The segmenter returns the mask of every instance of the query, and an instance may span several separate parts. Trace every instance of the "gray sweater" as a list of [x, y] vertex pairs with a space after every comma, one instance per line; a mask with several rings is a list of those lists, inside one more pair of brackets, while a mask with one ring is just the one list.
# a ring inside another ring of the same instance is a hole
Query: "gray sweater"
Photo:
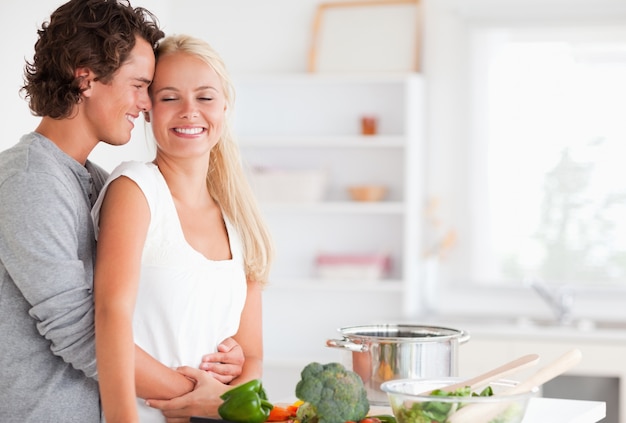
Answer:
[[17, 145], [0, 153], [0, 422], [62, 422], [99, 423], [101, 415], [96, 377], [93, 300], [92, 295], [95, 246], [93, 225], [90, 216], [91, 206], [106, 178], [106, 172], [90, 163], [83, 166], [64, 153], [48, 139], [35, 133], [23, 136]]

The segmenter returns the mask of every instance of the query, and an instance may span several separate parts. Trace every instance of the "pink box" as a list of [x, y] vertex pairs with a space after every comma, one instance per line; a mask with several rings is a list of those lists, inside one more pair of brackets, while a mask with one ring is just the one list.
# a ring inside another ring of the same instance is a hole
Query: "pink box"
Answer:
[[353, 279], [376, 280], [381, 279], [389, 274], [391, 267], [391, 259], [389, 255], [383, 254], [321, 254], [316, 257], [315, 263], [318, 277], [325, 279]]

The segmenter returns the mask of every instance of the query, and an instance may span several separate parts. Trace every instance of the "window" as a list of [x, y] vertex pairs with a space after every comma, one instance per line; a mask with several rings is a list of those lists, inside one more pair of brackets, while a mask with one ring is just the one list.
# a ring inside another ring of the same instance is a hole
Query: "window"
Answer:
[[550, 283], [607, 285], [626, 284], [626, 29], [624, 25], [531, 26], [474, 25], [469, 31], [468, 82], [469, 126], [471, 149], [469, 169], [470, 190], [474, 206], [468, 219], [473, 229], [466, 267], [457, 271], [468, 274], [472, 282], [501, 285], [534, 278]]

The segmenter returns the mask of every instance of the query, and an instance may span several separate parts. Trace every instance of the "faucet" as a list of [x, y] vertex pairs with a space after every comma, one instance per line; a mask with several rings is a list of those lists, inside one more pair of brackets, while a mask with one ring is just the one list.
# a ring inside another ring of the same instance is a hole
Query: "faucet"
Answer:
[[574, 292], [570, 287], [564, 286], [551, 288], [545, 283], [535, 280], [531, 280], [528, 284], [550, 307], [560, 325], [567, 325], [572, 323], [572, 312], [574, 301]]

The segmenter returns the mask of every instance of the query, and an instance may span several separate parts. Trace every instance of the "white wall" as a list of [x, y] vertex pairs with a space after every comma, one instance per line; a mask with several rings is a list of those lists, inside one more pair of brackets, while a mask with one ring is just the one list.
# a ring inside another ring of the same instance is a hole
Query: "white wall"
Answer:
[[58, 2], [47, 0], [33, 1], [33, 7], [26, 7], [18, 2], [10, 1], [3, 2], [0, 7], [0, 47], [3, 57], [3, 65], [0, 69], [0, 96], [3, 100], [2, 121], [3, 130], [0, 139], [0, 151], [16, 143], [19, 137], [24, 133], [33, 129], [38, 121], [30, 115], [26, 102], [19, 97], [19, 90], [23, 81], [22, 76], [25, 57], [32, 58], [34, 43], [36, 39], [36, 32], [37, 24], [55, 8]]
[[[187, 33], [206, 39], [220, 52], [232, 74], [276, 72], [300, 72], [305, 70], [313, 17], [318, 0], [269, 0], [260, 2], [255, 0], [135, 0], [132, 5], [146, 7], [157, 15], [166, 34], [177, 33]], [[0, 4], [0, 49], [3, 55], [3, 65], [0, 69], [0, 97], [3, 101], [3, 132], [0, 138], [0, 150], [4, 150], [17, 142], [22, 135], [35, 129], [39, 119], [31, 116], [26, 101], [20, 97], [19, 90], [23, 82], [23, 67], [26, 59], [32, 58], [37, 29], [63, 1], [57, 0], [30, 0], [26, 8], [22, 2], [2, 0]], [[109, 170], [123, 159], [148, 159], [150, 141], [145, 138], [143, 126], [141, 122], [136, 128], [130, 143], [123, 147], [98, 146], [90, 158]]]

